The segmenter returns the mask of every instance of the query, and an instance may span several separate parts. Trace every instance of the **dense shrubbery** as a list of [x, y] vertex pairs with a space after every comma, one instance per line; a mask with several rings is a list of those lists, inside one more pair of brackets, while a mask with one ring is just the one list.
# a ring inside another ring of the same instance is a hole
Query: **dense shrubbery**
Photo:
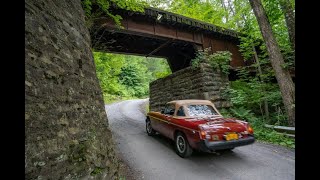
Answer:
[[201, 50], [197, 52], [195, 59], [194, 58], [191, 62], [191, 66], [195, 68], [199, 66], [199, 63], [205, 62], [211, 65], [214, 70], [220, 69], [219, 70], [226, 74], [229, 74], [230, 65], [231, 57], [232, 54], [228, 51], [218, 51], [212, 54], [211, 54], [208, 52], [212, 49], [208, 48], [203, 50]]
[[[222, 111], [225, 115], [239, 118], [247, 121], [251, 123], [255, 130], [255, 137], [259, 140], [270, 142], [286, 146], [293, 148], [295, 147], [295, 140], [283, 135], [276, 133], [276, 131], [264, 127], [264, 124], [280, 125], [284, 126], [288, 125], [287, 117], [285, 113], [283, 105], [279, 88], [276, 83], [267, 81], [261, 82], [259, 78], [245, 75], [239, 79], [230, 83], [230, 88], [225, 91], [225, 95], [229, 97], [233, 105], [233, 107], [228, 110], [224, 110]], [[267, 119], [264, 107], [264, 102], [265, 100], [268, 106], [269, 117]]]
[[128, 99], [141, 98], [147, 97], [149, 94], [149, 83], [154, 80], [168, 75], [172, 72], [171, 71], [165, 59], [150, 58], [146, 58], [137, 56], [132, 56], [94, 52], [94, 58], [96, 66], [97, 75], [100, 81], [100, 85], [103, 92], [105, 103], [109, 103], [115, 101]]

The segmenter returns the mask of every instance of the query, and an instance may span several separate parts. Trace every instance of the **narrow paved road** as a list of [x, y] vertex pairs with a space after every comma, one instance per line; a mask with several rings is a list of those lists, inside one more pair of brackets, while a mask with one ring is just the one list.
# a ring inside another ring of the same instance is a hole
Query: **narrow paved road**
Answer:
[[145, 121], [144, 108], [149, 99], [143, 100], [132, 100], [115, 103], [110, 105], [106, 105], [106, 109], [110, 127], [117, 145], [118, 150], [123, 159], [131, 168], [135, 170], [134, 176], [138, 179], [157, 180], [186, 180], [190, 179], [205, 180], [223, 180], [227, 179], [236, 180], [291, 180], [295, 179], [295, 151], [277, 146], [255, 142], [254, 144], [236, 148], [231, 152], [219, 154], [209, 153], [194, 153], [191, 157], [184, 159], [175, 154], [173, 143], [169, 140], [159, 135], [154, 137], [147, 136], [145, 129]]

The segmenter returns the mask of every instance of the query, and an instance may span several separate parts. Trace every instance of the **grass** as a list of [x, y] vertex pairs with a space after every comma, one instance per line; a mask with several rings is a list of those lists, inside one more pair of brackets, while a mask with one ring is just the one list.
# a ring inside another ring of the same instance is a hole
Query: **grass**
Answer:
[[280, 134], [279, 134], [274, 130], [273, 130], [263, 127], [252, 124], [252, 125], [256, 139], [262, 141], [266, 142], [283, 146], [295, 149], [295, 139], [287, 137], [287, 136]]

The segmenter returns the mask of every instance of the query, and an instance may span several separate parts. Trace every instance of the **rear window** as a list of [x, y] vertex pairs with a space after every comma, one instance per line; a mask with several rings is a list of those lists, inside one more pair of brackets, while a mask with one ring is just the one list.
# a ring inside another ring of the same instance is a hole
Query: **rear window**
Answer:
[[187, 110], [189, 114], [191, 117], [200, 116], [214, 115], [218, 115], [218, 113], [214, 110], [212, 106], [208, 105], [188, 105], [187, 108]]

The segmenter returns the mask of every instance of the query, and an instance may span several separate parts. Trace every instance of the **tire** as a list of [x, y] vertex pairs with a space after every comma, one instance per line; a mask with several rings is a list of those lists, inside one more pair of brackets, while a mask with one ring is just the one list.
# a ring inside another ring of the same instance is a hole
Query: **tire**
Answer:
[[149, 137], [150, 136], [154, 136], [156, 133], [156, 131], [152, 128], [150, 119], [148, 117], [146, 120], [146, 131]]
[[175, 148], [176, 152], [180, 157], [185, 158], [191, 156], [191, 155], [193, 151], [193, 150], [190, 146], [186, 137], [183, 133], [179, 132], [178, 132], [175, 137]]

